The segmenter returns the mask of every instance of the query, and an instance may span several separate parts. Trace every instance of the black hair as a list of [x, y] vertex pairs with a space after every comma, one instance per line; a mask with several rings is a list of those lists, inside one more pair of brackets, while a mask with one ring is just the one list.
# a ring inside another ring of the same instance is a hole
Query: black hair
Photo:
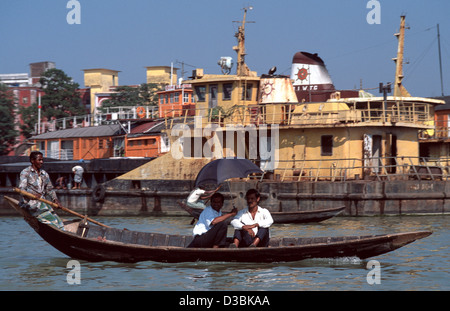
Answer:
[[251, 188], [253, 189], [249, 189], [246, 194], [246, 197], [252, 194], [255, 194], [257, 198], [260, 198], [260, 194], [258, 190]]
[[211, 198], [211, 202], [214, 198], [220, 198], [222, 201], [223, 203], [225, 199], [224, 196], [220, 193], [217, 192], [213, 194]]
[[38, 159], [36, 158], [40, 155], [43, 156], [43, 153], [39, 151], [32, 151], [30, 154], [29, 158], [31, 163], [32, 160]]

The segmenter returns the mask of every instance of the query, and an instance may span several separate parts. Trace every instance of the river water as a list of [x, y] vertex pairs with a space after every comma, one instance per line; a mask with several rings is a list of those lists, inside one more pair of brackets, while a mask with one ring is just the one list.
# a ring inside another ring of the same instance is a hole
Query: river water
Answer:
[[[66, 268], [70, 258], [53, 248], [39, 237], [25, 222], [21, 217], [0, 217], [0, 265], [1, 269], [0, 290], [31, 291], [42, 290], [89, 291], [97, 290], [106, 291], [114, 290], [134, 291], [138, 290], [163, 291], [290, 291], [317, 290], [338, 291], [347, 290], [366, 290], [375, 291], [398, 290], [404, 291], [415, 290], [450, 290], [450, 251], [448, 246], [450, 239], [450, 216], [394, 216], [389, 217], [336, 217], [318, 224], [272, 225], [271, 236], [301, 236], [305, 237], [379, 234], [427, 230], [433, 231], [433, 235], [408, 245], [393, 252], [372, 258], [378, 262], [379, 266], [368, 265], [370, 259], [362, 260], [356, 258], [324, 259], [311, 259], [290, 263], [250, 264], [220, 262], [171, 263], [142, 262], [133, 264], [109, 262], [91, 263], [80, 260], [79, 273], [79, 284], [69, 284], [67, 276], [73, 266]], [[192, 233], [191, 218], [185, 217], [99, 217], [95, 219], [116, 228], [127, 228], [132, 230], [167, 233], [188, 234]], [[379, 282], [374, 283], [375, 276], [379, 276]], [[230, 227], [229, 234], [233, 233]]]

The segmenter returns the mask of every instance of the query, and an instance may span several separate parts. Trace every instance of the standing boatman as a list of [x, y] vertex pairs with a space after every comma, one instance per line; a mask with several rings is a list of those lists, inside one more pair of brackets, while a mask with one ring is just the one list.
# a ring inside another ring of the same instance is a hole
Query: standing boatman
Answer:
[[[43, 154], [37, 150], [30, 153], [30, 159], [31, 165], [20, 172], [20, 182], [18, 188], [34, 195], [39, 198], [44, 198], [47, 194], [60, 209], [61, 204], [54, 190], [48, 173], [42, 169], [43, 161]], [[23, 208], [29, 211], [31, 215], [37, 218], [40, 222], [54, 226], [60, 229], [64, 230], [64, 225], [62, 221], [52, 208], [52, 207], [45, 203], [38, 200], [35, 200], [22, 197], [19, 204]]]

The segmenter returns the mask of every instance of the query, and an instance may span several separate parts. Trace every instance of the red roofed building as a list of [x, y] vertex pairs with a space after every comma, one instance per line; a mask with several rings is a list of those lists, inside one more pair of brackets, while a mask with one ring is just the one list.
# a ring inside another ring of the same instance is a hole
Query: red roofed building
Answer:
[[166, 134], [162, 133], [162, 131], [165, 127], [164, 122], [158, 121], [153, 121], [140, 124], [132, 128], [126, 137], [125, 152], [125, 157], [157, 157], [170, 151], [170, 146], [169, 139]]

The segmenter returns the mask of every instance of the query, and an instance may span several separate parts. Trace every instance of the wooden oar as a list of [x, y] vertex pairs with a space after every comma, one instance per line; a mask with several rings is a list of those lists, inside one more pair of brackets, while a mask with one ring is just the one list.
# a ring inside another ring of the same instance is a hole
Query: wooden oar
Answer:
[[22, 190], [18, 188], [13, 188], [14, 191], [19, 193], [32, 199], [41, 201], [57, 209], [59, 208], [64, 211], [81, 218], [86, 219], [91, 222], [100, 226], [110, 228], [110, 227], [92, 219], [62, 206], [58, 206], [57, 204], [42, 198], [40, 198], [28, 192]]

